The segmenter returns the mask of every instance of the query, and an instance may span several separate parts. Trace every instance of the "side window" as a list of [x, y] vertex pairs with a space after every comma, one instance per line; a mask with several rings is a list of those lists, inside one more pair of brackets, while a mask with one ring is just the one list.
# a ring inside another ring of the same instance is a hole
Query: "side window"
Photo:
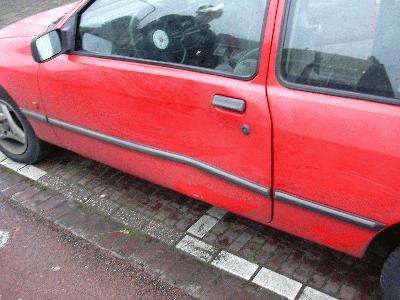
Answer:
[[306, 85], [394, 98], [400, 99], [400, 55], [399, 51], [400, 35], [400, 0], [395, 0], [293, 0], [290, 5], [281, 56], [281, 74], [286, 81]]
[[244, 77], [254, 76], [258, 68], [262, 34], [267, 0], [171, 0], [97, 0], [81, 15], [78, 35], [77, 50], [104, 56], [117, 57], [124, 57], [173, 64], [203, 68], [217, 72]]

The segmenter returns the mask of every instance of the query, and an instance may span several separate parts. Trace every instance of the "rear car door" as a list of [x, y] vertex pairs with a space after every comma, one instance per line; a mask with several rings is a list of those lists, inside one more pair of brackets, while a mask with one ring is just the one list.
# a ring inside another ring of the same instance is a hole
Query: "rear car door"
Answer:
[[275, 225], [302, 236], [355, 255], [360, 255], [370, 239], [385, 225], [391, 225], [399, 219], [400, 143], [400, 63], [398, 49], [400, 34], [400, 1], [394, 0], [332, 0], [328, 1], [308, 0], [280, 1], [277, 18], [278, 31], [274, 38], [271, 60], [277, 64], [271, 64], [267, 89], [273, 118], [275, 159], [274, 172], [275, 203], [274, 216]]
[[265, 223], [271, 219], [271, 124], [265, 89], [270, 40], [273, 26], [264, 31], [267, 1], [208, 1], [206, 6], [202, 1], [186, 1], [92, 0], [79, 14], [75, 51], [43, 64], [39, 73], [39, 82], [50, 123], [54, 126], [63, 146], [142, 177]]

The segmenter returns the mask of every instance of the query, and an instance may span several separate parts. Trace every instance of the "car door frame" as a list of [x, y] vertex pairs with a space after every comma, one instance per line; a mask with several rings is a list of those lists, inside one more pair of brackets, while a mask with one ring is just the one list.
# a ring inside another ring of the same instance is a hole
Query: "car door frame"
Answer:
[[[337, 203], [331, 195], [323, 197], [314, 197], [309, 195], [318, 194], [319, 186], [298, 186], [293, 189], [298, 191], [294, 193], [286, 183], [282, 184], [282, 159], [279, 164], [277, 158], [281, 159], [281, 150], [282, 146], [278, 136], [283, 131], [287, 132], [293, 129], [282, 129], [282, 115], [286, 113], [288, 117], [290, 112], [296, 112], [297, 108], [289, 106], [294, 103], [296, 99], [318, 103], [327, 103], [336, 102], [339, 108], [348, 105], [354, 109], [369, 111], [376, 113], [389, 114], [394, 104], [399, 107], [400, 101], [384, 97], [370, 95], [309, 86], [287, 82], [282, 78], [280, 72], [281, 50], [286, 30], [289, 4], [295, 0], [281, 0], [277, 10], [276, 23], [271, 53], [271, 61], [268, 79], [267, 88], [274, 128], [274, 186], [273, 190], [274, 204], [274, 219], [270, 225], [301, 237], [357, 257], [363, 257], [373, 239], [388, 228], [397, 225], [400, 219], [400, 213], [391, 213], [400, 209], [398, 202], [394, 197], [388, 198], [380, 196], [376, 193], [375, 203], [371, 198], [357, 209], [344, 208], [346, 202], [342, 199]], [[391, 211], [385, 210], [385, 214], [379, 215], [384, 207], [391, 207]], [[302, 145], [296, 142], [299, 152]], [[284, 144], [288, 145], [289, 141], [284, 140]], [[290, 117], [295, 120], [295, 113]], [[365, 191], [372, 191], [366, 186]], [[302, 191], [308, 191], [306, 196]], [[276, 109], [280, 106], [285, 109]]]
[[[254, 84], [262, 85], [265, 90], [265, 83], [268, 67], [272, 34], [273, 34], [273, 27], [275, 19], [275, 14], [274, 16], [276, 1], [272, 0], [267, 3], [264, 20], [262, 35], [260, 57], [261, 57], [257, 73], [251, 78], [239, 78], [243, 81], [248, 81], [252, 80]], [[152, 65], [161, 65], [165, 67], [183, 69], [200, 73], [204, 73], [214, 75], [220, 75], [208, 70], [200, 69], [195, 67], [179, 66], [169, 64], [150, 61], [146, 61], [135, 59], [119, 57], [115, 58], [109, 56], [105, 57], [91, 54], [83, 55], [78, 51], [71, 51], [66, 53], [66, 55], [78, 55], [111, 59], [114, 60], [127, 61], [147, 64]], [[83, 12], [93, 1], [83, 1], [78, 5], [74, 11], [69, 14], [56, 25], [56, 29], [62, 30], [64, 25], [71, 26], [79, 24], [79, 18], [76, 17], [78, 12], [79, 13]], [[241, 183], [241, 179], [239, 177], [235, 180], [225, 180], [233, 182], [239, 186], [245, 186], [248, 190], [252, 190], [259, 194], [263, 194], [264, 197], [271, 199], [271, 207], [272, 205], [272, 200], [270, 196], [270, 188], [265, 188], [256, 184], [252, 184]], [[270, 216], [267, 220], [264, 213], [260, 212], [261, 217], [257, 217], [254, 212], [246, 216], [262, 223], [268, 223], [272, 218], [272, 207]], [[54, 119], [50, 116], [47, 117], [48, 122], [56, 127], [64, 127], [63, 130], [68, 126]], [[272, 152], [271, 157], [270, 168], [266, 168], [266, 172], [270, 172], [272, 168]], [[229, 209], [225, 203], [212, 203]], [[192, 161], [185, 165], [194, 165]], [[207, 168], [197, 168], [202, 169], [207, 173]], [[269, 112], [267, 100], [265, 104]], [[272, 122], [269, 118], [266, 122]], [[231, 77], [224, 74], [224, 77]], [[233, 79], [238, 79], [235, 75]], [[73, 127], [69, 126], [69, 130]], [[271, 179], [271, 187], [272, 185], [272, 177]], [[251, 184], [253, 188], [249, 188]], [[80, 133], [84, 132], [82, 129]]]

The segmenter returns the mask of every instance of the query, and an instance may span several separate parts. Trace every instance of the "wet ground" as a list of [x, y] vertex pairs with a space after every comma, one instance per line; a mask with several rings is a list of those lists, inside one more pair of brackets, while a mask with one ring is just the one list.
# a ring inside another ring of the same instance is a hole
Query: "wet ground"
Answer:
[[192, 299], [187, 294], [153, 278], [138, 266], [127, 264], [109, 256], [84, 241], [76, 239], [62, 230], [52, 227], [52, 225], [0, 202], [0, 268], [1, 272], [0, 287], [0, 299], [123, 299]]

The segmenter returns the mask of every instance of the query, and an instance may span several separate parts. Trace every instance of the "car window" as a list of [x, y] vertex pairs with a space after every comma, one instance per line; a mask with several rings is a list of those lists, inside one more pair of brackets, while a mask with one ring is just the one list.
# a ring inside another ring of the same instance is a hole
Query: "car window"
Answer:
[[400, 41], [400, 0], [293, 0], [290, 5], [285, 36], [283, 41], [281, 67], [281, 74], [287, 81], [300, 84], [346, 91], [356, 92], [385, 97], [400, 98], [400, 54], [398, 50]]
[[78, 33], [77, 49], [85, 52], [108, 56], [140, 59], [203, 68], [217, 72], [244, 77], [251, 77], [257, 72], [259, 60], [264, 19], [267, 0], [206, 0], [98, 0], [88, 7], [81, 16]]

